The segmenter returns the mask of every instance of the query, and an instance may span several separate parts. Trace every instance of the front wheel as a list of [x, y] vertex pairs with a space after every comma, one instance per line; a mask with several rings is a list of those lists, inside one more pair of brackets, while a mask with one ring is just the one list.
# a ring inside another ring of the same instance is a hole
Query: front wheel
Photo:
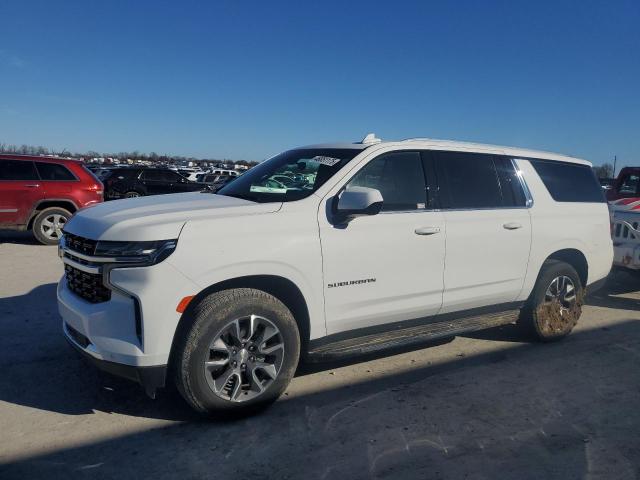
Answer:
[[555, 260], [548, 260], [543, 266], [527, 306], [523, 309], [519, 323], [539, 341], [547, 342], [560, 340], [568, 335], [576, 324], [581, 314], [584, 297], [584, 288], [579, 276], [574, 268], [566, 262]]
[[184, 398], [194, 409], [204, 414], [213, 414], [219, 411], [249, 411], [273, 402], [284, 392], [294, 375], [300, 353], [300, 339], [296, 322], [288, 308], [276, 298], [260, 290], [242, 288], [222, 291], [206, 296], [190, 313], [187, 326], [180, 331], [177, 341], [173, 367], [176, 385]]

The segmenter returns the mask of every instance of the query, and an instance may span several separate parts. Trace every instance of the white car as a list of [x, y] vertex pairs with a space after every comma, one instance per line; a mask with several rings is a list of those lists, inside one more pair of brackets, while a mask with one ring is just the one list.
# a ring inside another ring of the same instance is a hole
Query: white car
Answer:
[[[254, 407], [274, 400], [286, 390], [300, 359], [325, 360], [411, 345], [517, 321], [541, 341], [559, 340], [571, 331], [579, 317], [586, 287], [601, 284], [611, 268], [613, 254], [607, 204], [588, 161], [550, 153], [505, 147], [424, 139], [382, 142], [370, 134], [360, 143], [307, 146], [287, 151], [256, 166], [218, 192], [177, 194], [109, 202], [78, 212], [66, 225], [59, 250], [66, 271], [56, 291], [64, 332], [69, 343], [104, 370], [139, 381], [151, 396], [168, 382], [174, 382], [192, 407], [203, 413]], [[264, 188], [265, 181], [284, 172], [297, 172], [308, 184], [272, 189]]]

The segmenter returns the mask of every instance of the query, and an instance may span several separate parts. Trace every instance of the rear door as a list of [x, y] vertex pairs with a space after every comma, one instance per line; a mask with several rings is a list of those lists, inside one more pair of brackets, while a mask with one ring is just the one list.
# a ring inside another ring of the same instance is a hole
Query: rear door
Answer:
[[61, 164], [50, 162], [42, 162], [36, 161], [35, 163], [41, 182], [43, 193], [48, 199], [57, 199], [68, 198], [79, 181], [77, 177], [65, 166]]
[[514, 164], [510, 158], [485, 154], [461, 152], [434, 152], [440, 192], [440, 198], [447, 230], [443, 302], [442, 313], [513, 302], [521, 292], [528, 263], [531, 240], [531, 221], [528, 207], [529, 200]]
[[44, 198], [44, 191], [33, 161], [25, 160], [6, 160], [0, 159], [0, 225], [9, 226], [26, 224], [33, 209], [37, 202]]

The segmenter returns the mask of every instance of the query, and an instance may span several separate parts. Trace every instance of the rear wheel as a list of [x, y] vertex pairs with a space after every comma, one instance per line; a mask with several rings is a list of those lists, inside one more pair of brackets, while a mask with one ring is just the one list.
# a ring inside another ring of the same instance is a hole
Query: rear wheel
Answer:
[[135, 191], [129, 191], [124, 194], [124, 198], [136, 198], [141, 196], [141, 194], [139, 192]]
[[564, 262], [555, 260], [548, 260], [543, 266], [527, 306], [523, 310], [519, 323], [538, 340], [546, 342], [560, 340], [569, 334], [576, 324], [580, 316], [584, 297], [584, 289], [578, 274], [572, 266]]
[[183, 396], [192, 407], [201, 413], [210, 414], [220, 411], [248, 412], [273, 402], [282, 394], [293, 377], [298, 361], [300, 350], [300, 341], [297, 325], [289, 309], [276, 298], [262, 291], [253, 289], [233, 289], [214, 293], [203, 299], [193, 310], [188, 326], [180, 334], [174, 358], [175, 383]]
[[41, 243], [47, 245], [54, 245], [58, 243], [62, 235], [62, 229], [72, 214], [68, 210], [58, 207], [51, 207], [45, 209], [38, 213], [34, 220], [32, 228], [35, 238]]

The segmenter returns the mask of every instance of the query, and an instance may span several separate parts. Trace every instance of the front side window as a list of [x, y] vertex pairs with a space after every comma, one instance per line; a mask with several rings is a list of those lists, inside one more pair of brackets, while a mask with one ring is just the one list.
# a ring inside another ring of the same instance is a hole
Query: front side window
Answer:
[[64, 166], [59, 164], [51, 163], [40, 162], [36, 162], [36, 166], [41, 179], [48, 181], [69, 181], [76, 180], [76, 177]]
[[441, 197], [443, 208], [458, 209], [475, 209], [498, 208], [504, 207], [501, 188], [497, 170], [492, 155], [464, 152], [436, 152], [438, 179], [440, 185]]
[[407, 211], [425, 209], [427, 201], [425, 179], [420, 154], [416, 152], [392, 152], [380, 156], [372, 160], [354, 175], [346, 187], [348, 189], [355, 186], [372, 188], [380, 191], [383, 199], [382, 211]]
[[560, 202], [573, 202], [602, 203], [606, 202], [602, 189], [594, 173], [592, 168], [587, 165], [565, 162], [534, 159], [530, 161], [536, 171], [554, 200]]
[[32, 161], [10, 160], [0, 160], [0, 180], [25, 181], [38, 180], [39, 178], [36, 170]]
[[250, 200], [261, 203], [274, 202], [286, 202], [299, 200], [307, 197], [313, 193], [359, 153], [361, 149], [340, 149], [325, 148], [321, 149], [298, 149], [285, 152], [258, 165], [219, 190], [217, 194]]

